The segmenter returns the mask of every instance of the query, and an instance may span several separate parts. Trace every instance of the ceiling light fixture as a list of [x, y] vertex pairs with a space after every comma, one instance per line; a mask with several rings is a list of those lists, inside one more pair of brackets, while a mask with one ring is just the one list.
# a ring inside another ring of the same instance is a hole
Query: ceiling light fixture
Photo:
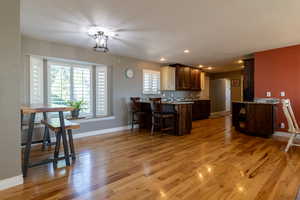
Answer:
[[103, 52], [105, 53], [109, 51], [107, 41], [108, 43], [109, 36], [115, 36], [117, 35], [107, 29], [101, 27], [95, 26], [91, 27], [90, 27], [88, 31], [88, 35], [94, 39], [96, 43], [95, 47], [94, 45], [94, 50], [96, 51]]
[[211, 70], [213, 69], [213, 68], [211, 66], [206, 69]]
[[203, 68], [203, 65], [200, 65], [197, 67], [202, 68]]
[[243, 60], [238, 60], [237, 63], [242, 64], [243, 62]]
[[166, 61], [167, 60], [163, 57], [161, 57], [160, 60], [160, 61], [164, 62], [162, 61]]
[[186, 50], [185, 48], [184, 53], [189, 53], [190, 52], [187, 48]]

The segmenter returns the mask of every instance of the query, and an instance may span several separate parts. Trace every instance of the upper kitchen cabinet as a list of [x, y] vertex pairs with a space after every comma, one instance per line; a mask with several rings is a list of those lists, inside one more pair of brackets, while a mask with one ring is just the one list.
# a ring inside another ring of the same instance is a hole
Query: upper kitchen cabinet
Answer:
[[170, 66], [176, 67], [175, 68], [176, 70], [176, 90], [190, 90], [191, 88], [191, 68], [189, 66], [185, 66], [180, 64], [175, 64]]
[[201, 90], [201, 70], [196, 68], [191, 68], [191, 90]]
[[174, 90], [176, 89], [175, 85], [176, 83], [175, 79], [176, 73], [176, 69], [173, 67], [168, 66], [164, 66], [162, 67], [161, 68], [161, 90], [170, 91]]
[[173, 65], [161, 67], [161, 90], [192, 90], [199, 91], [202, 89], [201, 78], [203, 75], [200, 69], [194, 68], [192, 67], [179, 64], [173, 64]]

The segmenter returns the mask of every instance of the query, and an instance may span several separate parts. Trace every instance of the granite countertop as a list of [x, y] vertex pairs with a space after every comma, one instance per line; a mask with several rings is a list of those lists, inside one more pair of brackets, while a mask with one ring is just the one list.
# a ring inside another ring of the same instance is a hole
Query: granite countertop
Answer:
[[280, 103], [279, 101], [232, 101], [232, 103], [237, 103], [252, 104], [269, 104], [276, 105]]
[[[175, 105], [184, 104], [194, 104], [194, 102], [190, 101], [163, 101], [160, 103], [165, 104], [171, 104]], [[150, 103], [152, 102], [145, 100], [143, 100], [139, 102], [143, 103]]]

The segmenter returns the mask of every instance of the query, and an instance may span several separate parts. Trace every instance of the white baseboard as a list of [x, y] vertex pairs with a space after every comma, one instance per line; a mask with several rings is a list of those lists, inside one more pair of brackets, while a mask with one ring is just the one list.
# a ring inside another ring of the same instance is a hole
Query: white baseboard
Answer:
[[[126, 125], [128, 126], [117, 127], [106, 129], [91, 131], [75, 134], [73, 134], [73, 138], [75, 139], [80, 138], [91, 136], [100, 135], [110, 133], [126, 130], [132, 129], [130, 125]], [[138, 126], [134, 126], [135, 128]]]
[[[291, 133], [282, 131], [275, 131], [273, 135], [276, 136], [285, 137], [289, 138], [291, 135]], [[300, 139], [299, 135], [300, 136], [299, 134], [295, 137]]]
[[0, 190], [8, 189], [8, 188], [21, 184], [23, 184], [23, 175], [19, 175], [17, 176], [1, 180], [0, 181]]
[[[73, 138], [76, 139], [92, 136], [100, 135], [110, 133], [126, 130], [127, 130], [131, 129], [131, 125], [127, 125], [127, 126], [116, 127], [112, 128], [96, 130], [92, 131], [85, 132], [74, 134], [73, 133]], [[56, 140], [56, 138], [55, 137], [51, 137], [51, 141], [55, 142]], [[134, 125], [134, 128], [137, 128], [138, 126], [139, 125]]]

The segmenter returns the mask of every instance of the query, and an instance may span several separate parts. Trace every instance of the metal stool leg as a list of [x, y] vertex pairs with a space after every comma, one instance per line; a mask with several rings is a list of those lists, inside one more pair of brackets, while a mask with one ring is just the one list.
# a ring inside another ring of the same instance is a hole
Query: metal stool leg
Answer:
[[68, 144], [66, 134], [64, 119], [64, 116], [62, 111], [60, 111], [59, 114], [60, 121], [61, 131], [62, 138], [64, 150], [66, 165], [69, 166], [70, 166], [70, 159], [69, 155]]
[[56, 133], [56, 143], [55, 147], [54, 156], [53, 164], [54, 168], [57, 168], [57, 163], [59, 155], [60, 146], [61, 136], [61, 132], [57, 132], [59, 133]]
[[72, 132], [71, 128], [69, 131], [68, 129], [68, 136], [70, 148], [72, 159], [72, 160], [76, 160], [76, 156], [74, 146]]

